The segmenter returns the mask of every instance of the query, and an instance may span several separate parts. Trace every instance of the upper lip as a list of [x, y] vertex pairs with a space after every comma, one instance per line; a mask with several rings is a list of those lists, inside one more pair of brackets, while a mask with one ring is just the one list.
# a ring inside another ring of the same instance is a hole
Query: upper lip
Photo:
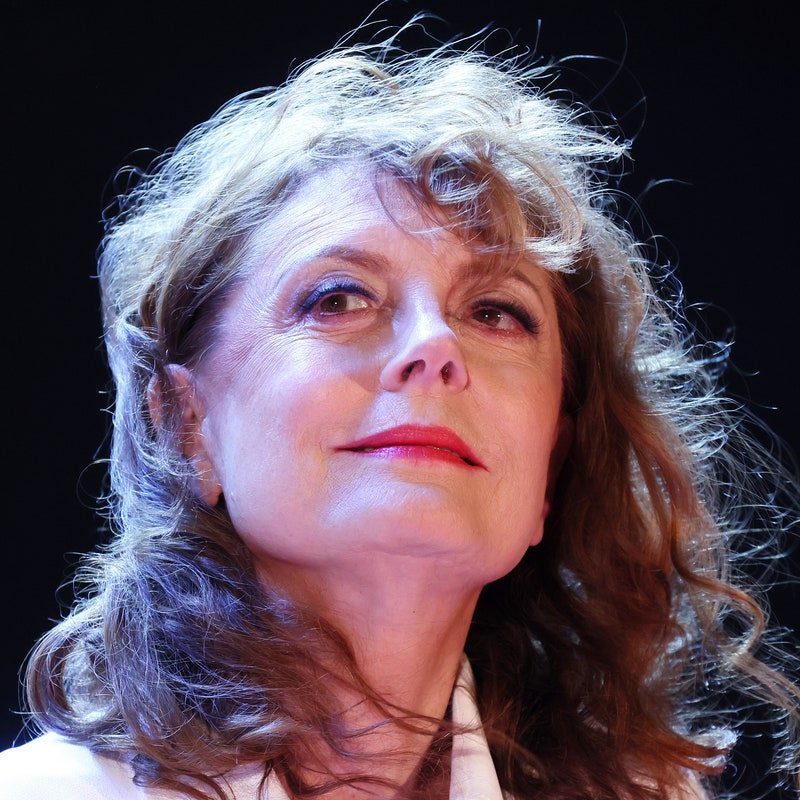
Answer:
[[452, 451], [470, 465], [486, 468], [464, 441], [450, 429], [446, 427], [408, 424], [385, 430], [336, 448], [342, 450], [358, 450], [368, 448], [377, 448], [407, 445], [422, 446], [429, 446]]

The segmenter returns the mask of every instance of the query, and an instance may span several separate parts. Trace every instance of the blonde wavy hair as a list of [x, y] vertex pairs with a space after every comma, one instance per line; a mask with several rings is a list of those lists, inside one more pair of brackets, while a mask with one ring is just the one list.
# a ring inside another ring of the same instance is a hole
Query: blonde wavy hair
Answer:
[[[256, 762], [278, 772], [294, 795], [317, 793], [337, 782], [306, 786], [299, 776], [304, 742], [314, 734], [343, 754], [353, 733], [343, 728], [316, 667], [333, 648], [351, 681], [361, 681], [352, 653], [341, 636], [256, 578], [251, 558], [222, 506], [209, 508], [193, 492], [192, 471], [179, 446], [167, 365], [197, 363], [214, 337], [217, 314], [242, 273], [243, 255], [251, 238], [313, 174], [353, 160], [400, 181], [426, 210], [476, 248], [497, 255], [497, 268], [529, 255], [553, 272], [564, 353], [564, 405], [574, 422], [574, 441], [556, 485], [544, 539], [509, 575], [484, 588], [465, 648], [476, 675], [477, 698], [501, 785], [515, 798], [663, 798], [686, 784], [686, 773], [719, 774], [732, 745], [731, 722], [718, 701], [728, 685], [771, 702], [791, 730], [799, 691], [780, 670], [755, 657], [764, 619], [756, 600], [735, 585], [728, 548], [737, 535], [772, 525], [768, 514], [742, 513], [754, 505], [728, 439], [736, 430], [674, 302], [656, 291], [650, 261], [617, 213], [607, 177], [626, 149], [580, 108], [559, 104], [542, 89], [549, 71], [446, 46], [411, 55], [386, 46], [338, 49], [299, 69], [284, 86], [238, 96], [136, 179], [109, 221], [99, 260], [106, 342], [116, 387], [110, 475], [113, 542], [83, 567], [84, 595], [70, 615], [42, 638], [28, 665], [29, 704], [37, 724], [133, 764], [138, 782], [179, 788], [192, 797], [225, 797], [222, 777], [237, 764]], [[164, 419], [151, 420], [147, 394], [155, 385], [163, 397]], [[788, 738], [781, 767], [797, 773], [797, 754]]]

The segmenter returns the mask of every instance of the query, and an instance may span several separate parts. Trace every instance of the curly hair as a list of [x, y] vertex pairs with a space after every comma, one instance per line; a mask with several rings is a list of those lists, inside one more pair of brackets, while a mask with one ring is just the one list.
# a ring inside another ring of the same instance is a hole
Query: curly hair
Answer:
[[[240, 95], [198, 127], [135, 181], [108, 222], [99, 260], [106, 342], [116, 387], [109, 499], [114, 538], [105, 550], [89, 558], [80, 576], [88, 588], [70, 615], [42, 638], [28, 665], [29, 704], [38, 725], [133, 764], [138, 783], [176, 788], [194, 797], [225, 797], [223, 776], [239, 763], [256, 762], [278, 772], [296, 795], [318, 793], [336, 783], [308, 786], [300, 779], [304, 743], [315, 734], [341, 754], [349, 752], [347, 731], [333, 712], [331, 692], [317, 667], [334, 652], [344, 675], [380, 703], [362, 678], [344, 637], [260, 579], [223, 506], [209, 507], [194, 492], [192, 466], [182, 454], [168, 365], [197, 363], [214, 337], [217, 314], [242, 276], [243, 255], [251, 238], [308, 179], [335, 164], [362, 163], [401, 182], [426, 212], [475, 248], [497, 256], [496, 267], [530, 256], [553, 273], [563, 350], [564, 410], [572, 417], [575, 437], [555, 487], [544, 539], [507, 575], [483, 590], [465, 647], [476, 676], [476, 697], [502, 788], [517, 798], [539, 796], [555, 800], [665, 797], [685, 786], [687, 773], [718, 774], [732, 746], [731, 720], [717, 702], [727, 685], [769, 701], [788, 724], [783, 769], [797, 772], [797, 755], [790, 742], [799, 691], [780, 670], [755, 656], [764, 625], [762, 608], [737, 584], [729, 565], [732, 540], [756, 526], [731, 438], [737, 431], [705, 361], [657, 271], [616, 210], [608, 173], [627, 151], [582, 108], [560, 104], [543, 89], [549, 70], [446, 46], [419, 54], [368, 46], [336, 50], [299, 69], [284, 86]], [[153, 420], [148, 397], [158, 391], [163, 414]]]

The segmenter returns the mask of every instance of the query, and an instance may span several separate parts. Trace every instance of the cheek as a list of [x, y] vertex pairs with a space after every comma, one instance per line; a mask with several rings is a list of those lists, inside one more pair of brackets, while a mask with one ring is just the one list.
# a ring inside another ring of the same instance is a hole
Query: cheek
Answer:
[[258, 343], [233, 369], [222, 366], [217, 372], [215, 395], [219, 398], [208, 414], [210, 451], [234, 523], [241, 532], [255, 525], [259, 515], [271, 520], [281, 515], [282, 507], [314, 504], [316, 498], [310, 487], [324, 485], [327, 467], [326, 457], [331, 446], [343, 441], [361, 393], [356, 384], [342, 369], [344, 365], [330, 354], [308, 342], [285, 337], [281, 342], [266, 344]]
[[512, 462], [525, 467], [527, 471], [546, 471], [560, 415], [561, 397], [561, 385], [560, 364], [556, 358], [550, 358], [544, 363], [515, 363], [499, 369], [495, 365], [484, 382], [486, 388], [481, 393], [481, 417], [488, 422], [497, 433], [497, 448], [503, 448], [503, 456]]
[[543, 371], [518, 370], [504, 385], [504, 391], [491, 392], [486, 395], [481, 416], [491, 422], [490, 446], [494, 448], [495, 458], [502, 466], [498, 479], [497, 491], [510, 498], [507, 502], [512, 514], [525, 518], [540, 518], [547, 486], [549, 468], [558, 430], [561, 397], [559, 373], [555, 369]]
[[306, 449], [318, 430], [320, 410], [326, 408], [327, 395], [323, 383], [313, 378], [318, 372], [317, 366], [300, 357], [296, 362], [283, 364], [276, 368], [261, 366], [239, 377], [228, 389], [225, 405], [221, 411], [224, 416], [218, 429], [217, 439], [225, 456], [225, 465], [234, 467], [263, 460], [271, 462], [291, 456], [292, 460], [282, 462], [281, 474], [290, 471], [298, 453]]

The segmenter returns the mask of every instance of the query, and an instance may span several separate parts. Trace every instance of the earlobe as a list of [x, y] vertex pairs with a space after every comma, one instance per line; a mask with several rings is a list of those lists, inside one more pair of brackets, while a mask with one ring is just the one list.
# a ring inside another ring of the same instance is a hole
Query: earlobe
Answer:
[[183, 454], [194, 466], [197, 495], [209, 506], [216, 506], [220, 499], [222, 490], [213, 465], [202, 430], [202, 425], [205, 415], [203, 406], [197, 392], [191, 371], [183, 365], [169, 364], [164, 368], [170, 385], [163, 388], [155, 375], [151, 380], [148, 389], [148, 407], [151, 420], [156, 428], [163, 428], [173, 416], [180, 448]]

